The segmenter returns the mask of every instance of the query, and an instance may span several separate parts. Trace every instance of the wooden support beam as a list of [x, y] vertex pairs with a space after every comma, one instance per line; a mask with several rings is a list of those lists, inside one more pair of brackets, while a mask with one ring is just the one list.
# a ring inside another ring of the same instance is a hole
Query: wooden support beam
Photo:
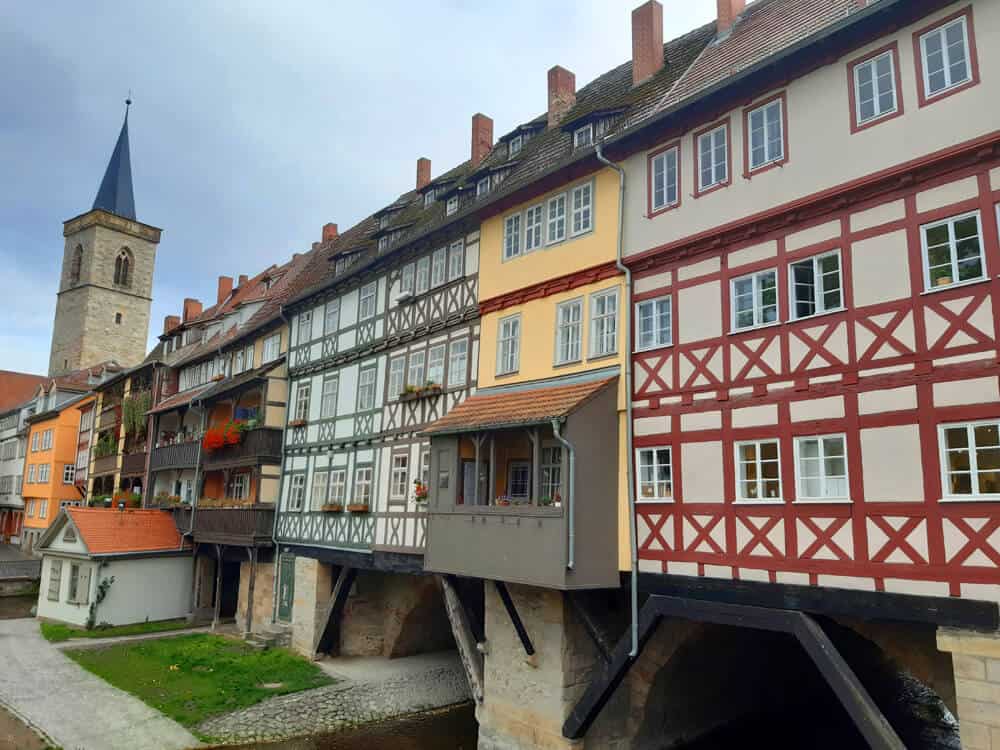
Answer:
[[216, 577], [214, 609], [212, 627], [213, 631], [217, 628], [220, 618], [222, 591], [222, 547], [218, 544], [214, 545], [216, 552]]
[[484, 655], [480, 652], [467, 609], [464, 605], [451, 577], [438, 575], [437, 578], [442, 589], [445, 606], [457, 647], [473, 696], [477, 703], [482, 703], [484, 696]]
[[604, 664], [610, 664], [613, 646], [608, 639], [605, 633], [584, 603], [579, 592], [565, 591], [564, 596], [583, 625], [585, 630], [593, 643]]
[[501, 599], [521, 642], [526, 654], [531, 657], [536, 652], [520, 617], [504, 582], [498, 580], [494, 582], [495, 587]]
[[317, 629], [311, 654], [315, 658], [319, 653], [324, 652], [335, 655], [339, 649], [341, 618], [351, 589], [357, 574], [357, 568], [342, 566], [321, 621], [321, 627]]
[[257, 549], [254, 547], [247, 548], [250, 561], [247, 602], [247, 610], [245, 628], [245, 632], [248, 634], [252, 632], [255, 581], [257, 569]]

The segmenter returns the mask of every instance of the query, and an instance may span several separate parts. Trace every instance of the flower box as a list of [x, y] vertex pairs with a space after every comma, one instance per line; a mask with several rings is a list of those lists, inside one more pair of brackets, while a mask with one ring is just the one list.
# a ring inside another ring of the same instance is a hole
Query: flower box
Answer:
[[347, 510], [352, 513], [368, 513], [370, 509], [369, 505], [366, 503], [357, 503], [353, 504], [347, 504]]
[[288, 422], [288, 426], [293, 428], [306, 426], [307, 421], [302, 419], [295, 419], [297, 420], [292, 420]]
[[343, 511], [344, 507], [341, 503], [330, 503], [322, 505], [320, 509], [322, 512], [339, 513]]
[[422, 387], [409, 387], [398, 395], [398, 399], [404, 402], [439, 395], [442, 393], [442, 387], [437, 384], [429, 384]]
[[222, 374], [217, 374], [210, 379], [214, 382], [217, 382], [221, 381], [226, 377]]

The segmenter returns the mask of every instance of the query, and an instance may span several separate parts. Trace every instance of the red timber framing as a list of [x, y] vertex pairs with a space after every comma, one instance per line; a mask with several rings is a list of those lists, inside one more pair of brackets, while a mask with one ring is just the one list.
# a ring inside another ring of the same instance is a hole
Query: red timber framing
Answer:
[[[638, 302], [671, 294], [673, 346], [633, 354], [635, 447], [670, 447], [673, 501], [636, 503], [640, 567], [647, 572], [997, 600], [1000, 595], [1000, 501], [943, 501], [939, 425], [1000, 418], [1000, 398], [936, 398], [950, 384], [973, 380], [995, 393], [1000, 389], [1000, 238], [1000, 131], [972, 143], [725, 227], [633, 257]], [[978, 210], [986, 277], [982, 280], [926, 292], [921, 228], [924, 224]], [[821, 435], [845, 435], [849, 501], [797, 501], [794, 438]], [[832, 250], [841, 252], [843, 308], [802, 320], [790, 320], [789, 264]], [[863, 438], [875, 429], [909, 426], [919, 458], [899, 482], [922, 488], [904, 497], [882, 498], [865, 480], [878, 472], [876, 452], [863, 453]], [[736, 502], [736, 442], [766, 438], [779, 440], [782, 498], [773, 504]], [[731, 333], [730, 280], [766, 268], [778, 270], [778, 324]], [[705, 315], [705, 310], [681, 307], [684, 290], [715, 283], [721, 303], [722, 337], [680, 342], [685, 317]], [[880, 266], [878, 283], [906, 289], [898, 298], [855, 304], [854, 267], [863, 255], [899, 247], [900, 263]], [[684, 481], [721, 475], [721, 497], [686, 499]], [[734, 252], [774, 242], [768, 258], [746, 253], [736, 267]], [[700, 446], [722, 445], [712, 464]]]

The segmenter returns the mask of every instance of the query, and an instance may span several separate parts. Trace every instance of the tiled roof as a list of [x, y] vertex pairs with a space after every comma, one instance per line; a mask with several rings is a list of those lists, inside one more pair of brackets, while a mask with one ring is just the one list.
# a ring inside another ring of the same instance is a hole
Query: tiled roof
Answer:
[[33, 397], [38, 387], [48, 381], [48, 377], [4, 370], [0, 370], [0, 412], [5, 412], [26, 402]]
[[176, 550], [181, 549], [181, 537], [170, 513], [160, 510], [80, 508], [71, 507], [66, 510], [91, 555], [97, 555]]
[[186, 405], [213, 387], [216, 383], [208, 383], [173, 395], [165, 399], [149, 410], [148, 414], [161, 413], [182, 406]]
[[610, 377], [591, 381], [520, 390], [476, 393], [454, 408], [447, 414], [424, 430], [424, 434], [447, 434], [545, 423], [553, 419], [565, 417], [618, 378]]
[[207, 400], [228, 394], [233, 390], [248, 383], [263, 379], [263, 376], [284, 362], [285, 358], [283, 354], [279, 359], [267, 363], [259, 367], [211, 384], [207, 390], [200, 392], [200, 400]]

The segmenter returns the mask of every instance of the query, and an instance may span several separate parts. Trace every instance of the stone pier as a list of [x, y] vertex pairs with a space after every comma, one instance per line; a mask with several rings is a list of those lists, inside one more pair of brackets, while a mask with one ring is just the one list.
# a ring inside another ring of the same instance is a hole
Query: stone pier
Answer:
[[953, 661], [959, 723], [963, 750], [1000, 750], [1000, 632], [987, 633], [943, 628], [938, 631], [937, 642], [940, 650], [951, 654]]

